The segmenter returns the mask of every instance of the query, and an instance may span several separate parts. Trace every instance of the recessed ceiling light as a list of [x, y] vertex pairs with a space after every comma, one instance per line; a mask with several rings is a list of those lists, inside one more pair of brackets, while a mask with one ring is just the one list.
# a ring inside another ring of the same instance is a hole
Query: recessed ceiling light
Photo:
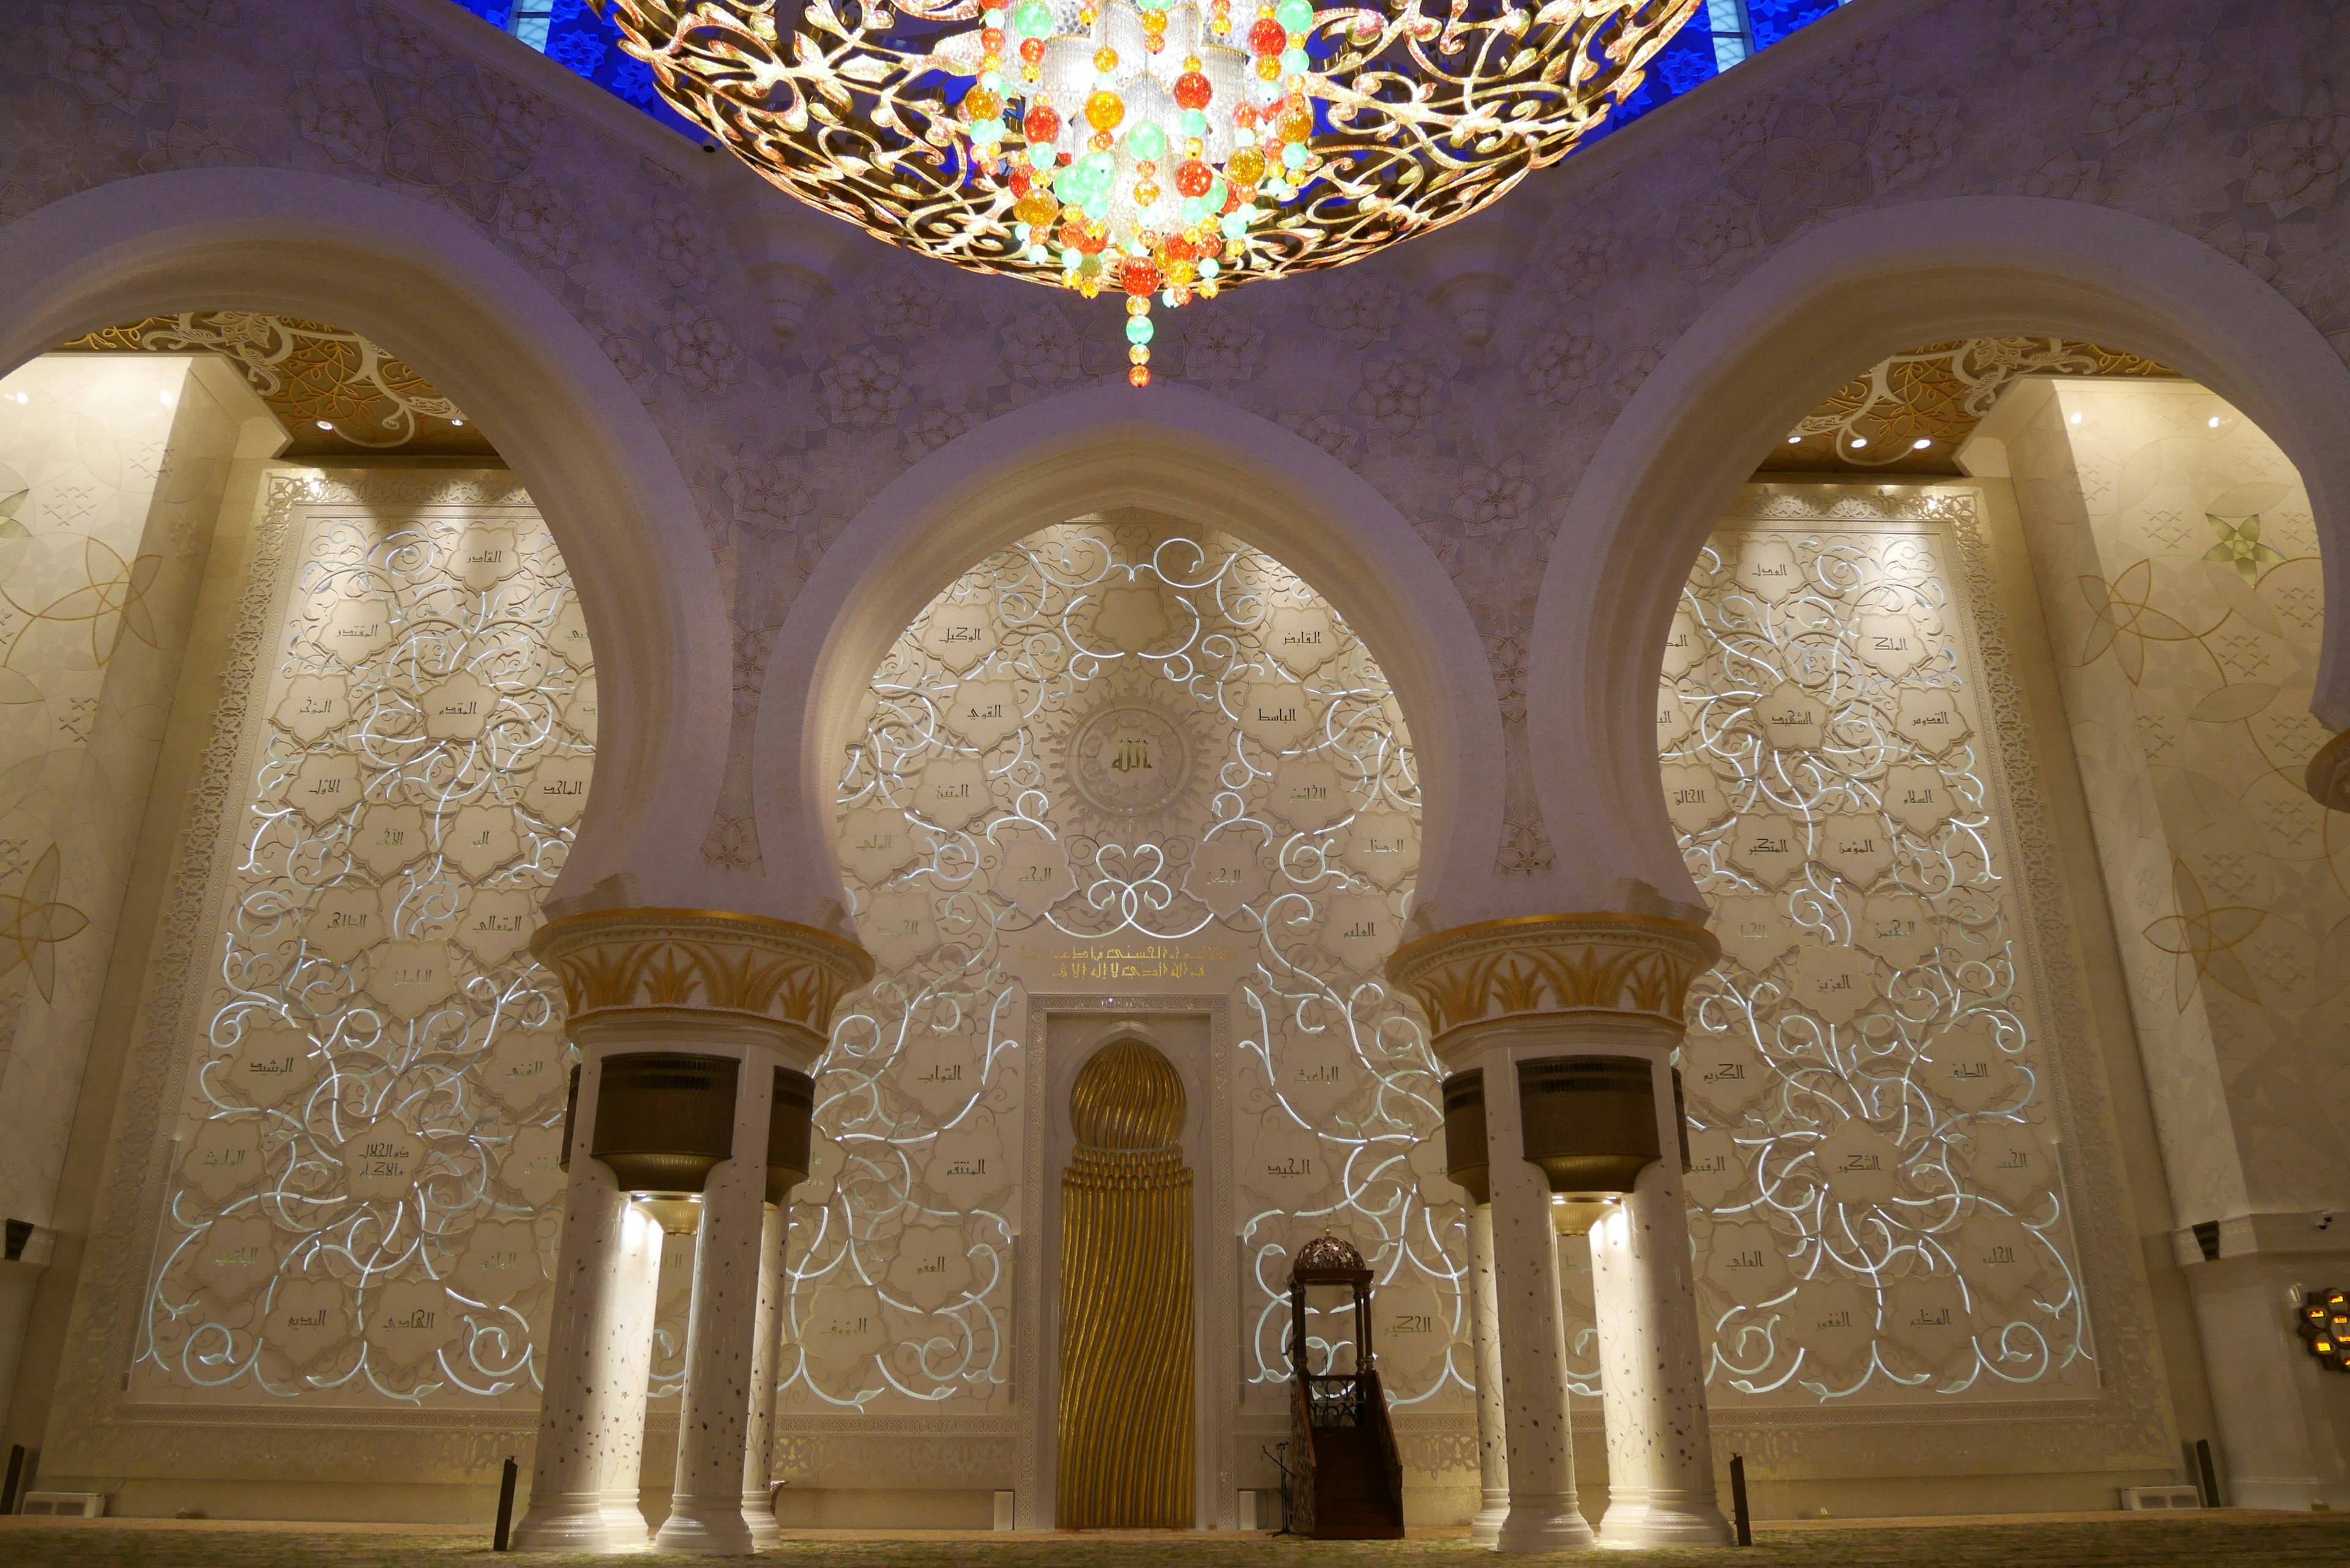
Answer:
[[2076, 426], [2082, 423], [2084, 416], [2081, 412], [2075, 411], [2070, 415], [2070, 422]]
[[2209, 427], [2214, 429], [2219, 428], [2222, 421], [2219, 416], [2212, 416], [2209, 421]]
[[168, 407], [172, 405], [175, 400], [173, 392], [168, 390], [159, 391], [159, 400], [164, 406]]
[[1913, 442], [1913, 450], [1924, 451], [1929, 449], [1934, 444], [1930, 438], [1919, 438]]
[[1804, 438], [1799, 434], [1787, 437], [1787, 443], [1793, 445], [1801, 443]]
[[331, 421], [320, 420], [316, 421], [317, 426], [319, 430], [331, 432], [335, 427]]
[[1856, 449], [1868, 447], [1869, 443], [1868, 438], [1858, 436], [1854, 436], [1851, 441], [1850, 444]]
[[452, 418], [451, 421], [452, 427], [462, 428], [465, 424], [465, 421], [462, 418]]

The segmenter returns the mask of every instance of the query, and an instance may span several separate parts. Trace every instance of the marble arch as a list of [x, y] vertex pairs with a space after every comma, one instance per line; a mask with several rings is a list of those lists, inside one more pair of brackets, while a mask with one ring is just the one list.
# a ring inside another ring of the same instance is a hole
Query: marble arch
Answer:
[[[1614, 877], [1637, 877], [1679, 898], [1695, 898], [1667, 818], [1651, 727], [1658, 671], [1674, 607], [1701, 545], [1763, 452], [1843, 380], [1888, 354], [1927, 341], [2011, 332], [2084, 337], [2154, 357], [2210, 388], [2250, 416], [2293, 459], [2307, 485], [2321, 538], [2327, 603], [2350, 597], [2350, 368], [2304, 316], [2253, 273], [2178, 230], [2109, 208], [2051, 199], [1978, 196], [1916, 202], [1826, 223], [1756, 268], [1695, 322], [1643, 384], [1600, 445], [1565, 515], [1538, 598], [1529, 671], [1531, 742], [1542, 806], [1569, 875], [1586, 881], [1560, 908], [1601, 908]], [[2350, 725], [2350, 655], [2339, 622], [2329, 618], [2314, 711], [2332, 730]]]
[[1142, 394], [1119, 384], [1079, 390], [1029, 405], [951, 441], [889, 485], [850, 522], [803, 589], [779, 637], [764, 688], [755, 746], [759, 821], [788, 843], [763, 845], [770, 874], [800, 889], [839, 890], [832, 847], [835, 775], [851, 712], [887, 649], [946, 582], [990, 552], [1046, 523], [1112, 506], [1145, 506], [1221, 528], [1265, 550], [1319, 590], [1370, 644], [1402, 702], [1424, 772], [1422, 907], [1441, 907], [1446, 922], [1498, 913], [1492, 867], [1502, 823], [1502, 735], [1490, 669], [1469, 614], [1444, 569], [1394, 505], [1351, 470], [1275, 423], [1182, 387], [1154, 386]]
[[598, 653], [607, 711], [595, 788], [559, 892], [569, 896], [621, 869], [638, 876], [639, 903], [689, 905], [710, 901], [674, 881], [702, 867], [694, 846], [717, 789], [731, 665], [723, 597], [690, 492], [644, 408], [594, 340], [554, 296], [469, 223], [414, 198], [353, 182], [271, 168], [180, 171], [125, 180], [50, 203], [0, 233], [0, 369], [12, 369], [58, 343], [111, 323], [190, 308], [255, 308], [330, 320], [390, 345], [471, 411], [538, 503], [572, 572]]

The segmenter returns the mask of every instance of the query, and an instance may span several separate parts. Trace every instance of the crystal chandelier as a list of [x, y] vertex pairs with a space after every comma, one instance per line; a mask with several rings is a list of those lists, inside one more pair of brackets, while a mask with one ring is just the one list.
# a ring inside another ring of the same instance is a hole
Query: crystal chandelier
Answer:
[[1569, 151], [1640, 84], [1648, 61], [1690, 17], [1700, 0], [1374, 0], [1318, 9], [1308, 0], [597, 0], [619, 27], [625, 47], [650, 65], [665, 97], [778, 186], [885, 239], [965, 267], [1127, 296], [1131, 381], [1148, 384], [1152, 297], [1171, 307], [1242, 283], [1345, 264], [1475, 212]]

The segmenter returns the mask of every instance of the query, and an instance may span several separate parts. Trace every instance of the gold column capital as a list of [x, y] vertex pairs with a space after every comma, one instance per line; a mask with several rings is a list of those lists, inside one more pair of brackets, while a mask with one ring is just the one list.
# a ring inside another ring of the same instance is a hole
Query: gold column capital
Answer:
[[1429, 1017], [1432, 1045], [1441, 1053], [1446, 1037], [1471, 1025], [1518, 1018], [1597, 1012], [1646, 1016], [1681, 1028], [1685, 997], [1690, 982], [1720, 958], [1720, 942], [1703, 928], [1667, 917], [1596, 911], [1511, 918], [1449, 929], [1407, 942], [1389, 957], [1386, 971], [1390, 983], [1414, 996]]
[[2328, 810], [2350, 812], [2350, 729], [2334, 736], [2314, 754], [2305, 768], [2303, 782], [2308, 794]]
[[830, 931], [782, 919], [732, 912], [655, 908], [628, 908], [569, 915], [546, 923], [531, 940], [532, 952], [561, 979], [570, 1026], [604, 1013], [656, 1010], [715, 1013], [782, 1029], [817, 1053], [826, 1046], [835, 1009], [847, 993], [871, 980], [874, 961], [859, 945]]

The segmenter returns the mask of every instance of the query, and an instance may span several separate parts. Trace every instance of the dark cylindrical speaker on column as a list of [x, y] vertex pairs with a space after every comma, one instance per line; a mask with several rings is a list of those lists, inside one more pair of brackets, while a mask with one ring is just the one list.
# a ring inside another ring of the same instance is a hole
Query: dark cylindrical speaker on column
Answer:
[[610, 1168], [624, 1191], [668, 1195], [702, 1193], [711, 1169], [732, 1157], [739, 1064], [734, 1058], [671, 1053], [633, 1053], [604, 1057], [597, 1098], [592, 1155]]
[[1518, 1070], [1524, 1157], [1545, 1172], [1553, 1192], [1576, 1201], [1631, 1191], [1640, 1170], [1660, 1158], [1652, 1068], [1645, 1058], [1579, 1055], [1520, 1061]]
[[1453, 1183], [1464, 1189], [1480, 1206], [1491, 1201], [1482, 1070], [1470, 1070], [1447, 1077], [1442, 1084], [1447, 1172]]
[[1691, 1170], [1692, 1161], [1683, 1076], [1680, 1067], [1673, 1067], [1671, 1071], [1674, 1096], [1674, 1113], [1679, 1142], [1679, 1153], [1681, 1171], [1685, 1176]]
[[569, 1070], [566, 1106], [562, 1123], [560, 1153], [558, 1168], [567, 1173], [570, 1168], [572, 1142], [575, 1135], [581, 1066], [575, 1064]]
[[808, 1075], [779, 1067], [774, 1070], [767, 1154], [765, 1201], [771, 1204], [785, 1204], [790, 1190], [806, 1179], [810, 1163], [813, 1082]]

